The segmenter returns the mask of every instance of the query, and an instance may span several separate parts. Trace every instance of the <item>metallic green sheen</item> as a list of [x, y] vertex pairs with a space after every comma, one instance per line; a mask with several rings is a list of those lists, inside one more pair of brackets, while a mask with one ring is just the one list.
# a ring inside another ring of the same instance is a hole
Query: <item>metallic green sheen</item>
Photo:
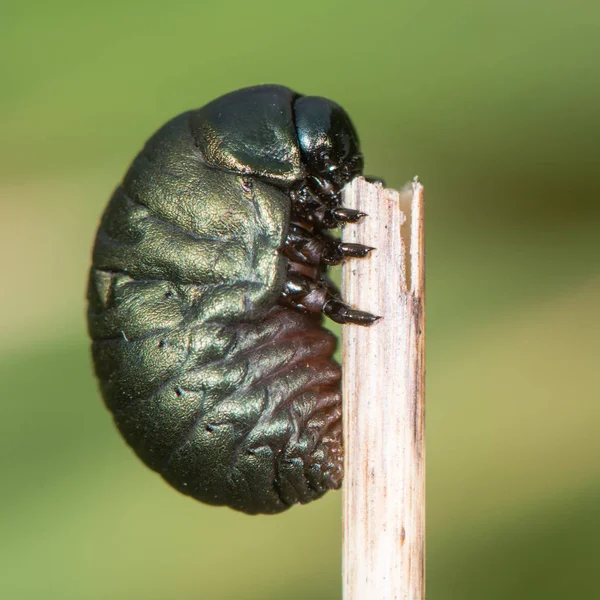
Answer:
[[[286, 277], [287, 261], [280, 252], [289, 227], [290, 199], [280, 184], [303, 177], [290, 107], [294, 92], [275, 86], [261, 86], [254, 111], [240, 111], [235, 94], [219, 108], [212, 105], [183, 114], [166, 124], [149, 140], [114, 193], [101, 220], [95, 244], [88, 291], [88, 320], [94, 363], [104, 399], [125, 439], [145, 463], [180, 491], [206, 503], [229, 506], [248, 513], [277, 513], [298, 502], [307, 502], [338, 486], [341, 479], [339, 368], [331, 359], [336, 340], [312, 317], [276, 306]], [[278, 152], [263, 152], [274, 144]], [[255, 128], [262, 118], [265, 126]]]
[[273, 182], [289, 184], [305, 176], [298, 142], [293, 103], [298, 94], [280, 86], [265, 85], [254, 88], [233, 92], [215, 100], [191, 115], [191, 122], [194, 135], [202, 149], [207, 161], [221, 169], [251, 174]]

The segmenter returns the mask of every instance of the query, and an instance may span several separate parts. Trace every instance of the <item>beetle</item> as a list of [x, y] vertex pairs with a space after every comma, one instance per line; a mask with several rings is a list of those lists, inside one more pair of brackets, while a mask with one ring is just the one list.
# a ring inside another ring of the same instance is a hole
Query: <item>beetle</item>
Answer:
[[235, 91], [170, 120], [148, 140], [112, 196], [101, 219], [93, 250], [88, 289], [88, 327], [92, 342], [92, 357], [104, 400], [124, 438], [142, 460], [179, 491], [208, 504], [223, 505], [251, 514], [281, 512], [294, 504], [310, 502], [342, 484], [340, 366], [333, 360], [336, 338], [322, 326], [323, 314], [338, 323], [369, 325], [379, 317], [347, 306], [326, 274], [326, 268], [349, 258], [366, 256], [372, 247], [337, 241], [327, 230], [362, 219], [365, 214], [341, 206], [341, 188], [364, 170], [358, 136], [345, 110], [326, 98], [302, 95], [279, 85], [261, 85]]

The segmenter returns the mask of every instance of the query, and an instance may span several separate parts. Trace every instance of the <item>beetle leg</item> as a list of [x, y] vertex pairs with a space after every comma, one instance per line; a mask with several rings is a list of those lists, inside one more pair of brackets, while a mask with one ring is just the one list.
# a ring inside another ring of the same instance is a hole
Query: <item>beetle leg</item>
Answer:
[[292, 213], [310, 222], [314, 220], [316, 214], [323, 211], [324, 207], [323, 199], [313, 192], [305, 182], [299, 186], [290, 190], [289, 193], [292, 205]]
[[367, 214], [354, 209], [342, 208], [331, 208], [333, 209], [326, 210], [323, 215], [321, 221], [321, 225], [326, 228], [335, 228], [348, 223], [357, 223], [363, 219]]
[[307, 275], [294, 271], [289, 271], [284, 286], [280, 300], [281, 304], [294, 308], [303, 312], [321, 312], [321, 308], [329, 294], [327, 286], [325, 282], [315, 280]]
[[312, 189], [306, 183], [289, 192], [292, 203], [292, 214], [290, 228], [281, 252], [290, 260], [288, 276], [278, 303], [304, 313], [323, 313], [336, 322], [369, 325], [381, 318], [369, 313], [351, 308], [339, 298], [339, 291], [333, 283], [324, 276], [326, 265], [340, 264], [347, 258], [363, 258], [374, 248], [360, 244], [344, 243], [322, 230], [336, 228], [343, 224], [359, 222], [366, 214], [360, 211], [341, 207], [341, 194], [330, 186], [320, 185], [320, 181], [313, 178]]
[[365, 245], [341, 242], [324, 232], [314, 233], [296, 224], [292, 224], [285, 241], [282, 251], [291, 261], [312, 265], [336, 265], [341, 263], [347, 258], [361, 258], [366, 256], [373, 248]]
[[291, 261], [303, 264], [314, 265], [320, 264], [323, 250], [323, 244], [313, 232], [295, 223], [292, 223], [282, 249], [283, 254], [288, 257]]
[[380, 318], [369, 313], [351, 308], [332, 293], [338, 291], [328, 280], [317, 281], [299, 273], [293, 272], [288, 274], [279, 304], [290, 307], [305, 313], [316, 313], [321, 312], [337, 323], [344, 324], [350, 323], [361, 325], [370, 325]]
[[302, 298], [309, 294], [313, 288], [312, 284], [315, 282], [305, 276], [295, 272], [288, 272], [282, 293], [284, 297], [292, 299]]
[[321, 262], [328, 265], [336, 265], [342, 263], [347, 258], [362, 258], [368, 255], [375, 248], [364, 245], [352, 243], [346, 243], [331, 239], [325, 246], [322, 253]]
[[325, 303], [322, 308], [322, 312], [335, 322], [342, 324], [348, 324], [348, 323], [366, 326], [370, 325], [381, 318], [381, 317], [359, 310], [353, 309], [344, 303], [334, 298], [332, 298]]

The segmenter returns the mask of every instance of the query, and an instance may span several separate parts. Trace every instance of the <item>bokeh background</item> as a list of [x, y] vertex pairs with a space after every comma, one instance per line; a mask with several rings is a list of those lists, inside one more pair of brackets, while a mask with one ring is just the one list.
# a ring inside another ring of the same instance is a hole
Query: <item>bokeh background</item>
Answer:
[[426, 187], [428, 232], [428, 596], [429, 600], [600, 599], [600, 341], [600, 68], [600, 4], [583, 0], [419, 1], [304, 0], [300, 2], [195, 2], [38, 0], [0, 3], [0, 599], [13, 600], [340, 599], [341, 494], [275, 517], [251, 517], [201, 505], [176, 493], [139, 462], [119, 438], [99, 398], [91, 370], [84, 322], [84, 290], [90, 247], [102, 206], [145, 139], [168, 118], [232, 89], [272, 81], [337, 100], [349, 111], [362, 137], [368, 170], [397, 188], [418, 173]]

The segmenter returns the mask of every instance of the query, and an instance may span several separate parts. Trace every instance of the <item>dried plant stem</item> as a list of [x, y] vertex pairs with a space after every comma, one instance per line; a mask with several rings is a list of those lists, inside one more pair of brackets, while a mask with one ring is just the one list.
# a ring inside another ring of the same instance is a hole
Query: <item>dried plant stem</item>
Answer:
[[343, 333], [343, 399], [345, 460], [343, 542], [343, 600], [425, 600], [425, 484], [424, 253], [423, 188], [417, 180], [401, 192], [368, 183], [360, 177], [345, 192], [344, 206], [362, 211], [369, 215], [361, 224], [345, 227], [343, 240], [377, 247], [367, 259], [347, 261], [343, 271], [343, 297], [350, 305], [384, 317], [370, 327], [346, 326]]

